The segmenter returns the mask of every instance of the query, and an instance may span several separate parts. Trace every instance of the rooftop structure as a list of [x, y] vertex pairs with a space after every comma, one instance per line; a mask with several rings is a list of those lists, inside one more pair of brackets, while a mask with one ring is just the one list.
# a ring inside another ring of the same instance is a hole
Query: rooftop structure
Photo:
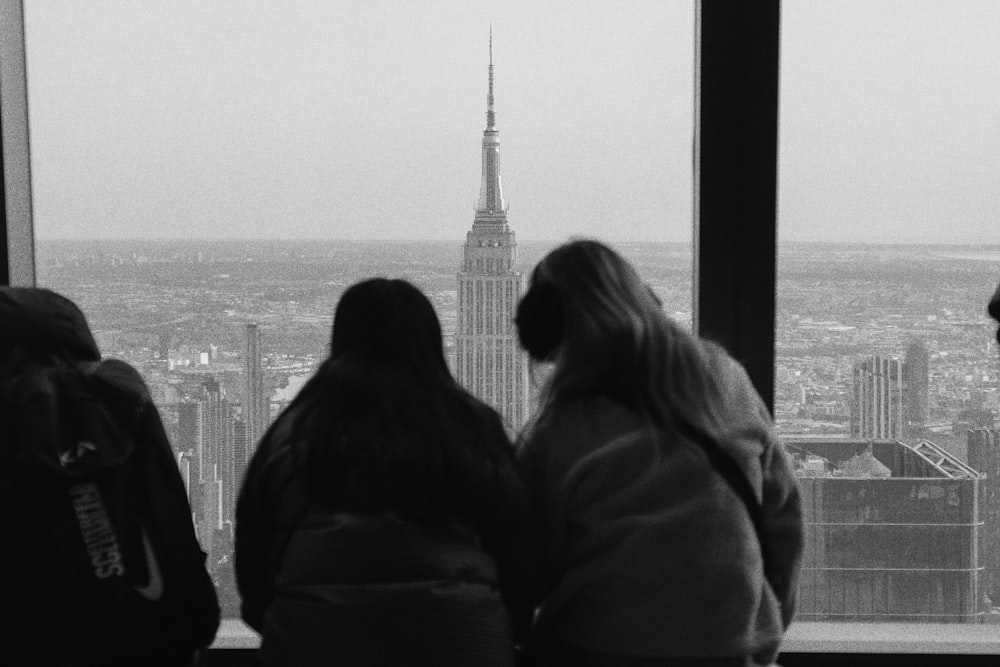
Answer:
[[801, 439], [785, 441], [796, 463], [802, 497], [806, 539], [797, 618], [807, 620], [977, 622], [989, 610], [984, 594], [985, 574], [978, 547], [983, 527], [980, 515], [979, 495], [983, 477], [979, 472], [928, 440], [910, 444], [892, 440]]

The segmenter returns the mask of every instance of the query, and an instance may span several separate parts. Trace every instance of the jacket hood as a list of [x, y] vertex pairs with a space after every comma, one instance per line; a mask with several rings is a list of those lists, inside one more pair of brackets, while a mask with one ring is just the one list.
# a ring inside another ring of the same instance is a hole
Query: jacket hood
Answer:
[[41, 288], [9, 287], [0, 286], [0, 360], [7, 358], [16, 346], [26, 343], [46, 351], [62, 351], [79, 360], [95, 361], [100, 360], [100, 353], [83, 313], [72, 301], [48, 289]]

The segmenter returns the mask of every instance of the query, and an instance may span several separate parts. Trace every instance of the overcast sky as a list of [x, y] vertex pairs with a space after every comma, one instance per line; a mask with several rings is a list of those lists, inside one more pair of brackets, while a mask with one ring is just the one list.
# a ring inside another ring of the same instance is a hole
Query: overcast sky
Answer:
[[[651, 0], [532, 2], [413, 1], [94, 1], [25, 3], [35, 223], [39, 237], [195, 237], [414, 239], [462, 239], [471, 224], [479, 186], [480, 140], [484, 129], [489, 27], [492, 20], [501, 170], [510, 223], [521, 239], [561, 239], [571, 234], [596, 235], [613, 240], [691, 240], [694, 3]], [[783, 3], [780, 230], [782, 240], [1000, 242], [1000, 2], [889, 0], [862, 2], [788, 0]]]

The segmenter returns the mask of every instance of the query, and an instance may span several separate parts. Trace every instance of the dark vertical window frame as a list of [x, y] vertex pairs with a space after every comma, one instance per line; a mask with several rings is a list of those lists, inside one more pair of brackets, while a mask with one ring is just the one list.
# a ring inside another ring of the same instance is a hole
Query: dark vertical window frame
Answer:
[[35, 285], [35, 250], [32, 211], [27, 94], [23, 9], [22, 0], [0, 0], [0, 146], [2, 150], [2, 212], [4, 221], [0, 254], [0, 284]]
[[[0, 219], [4, 220], [0, 228], [0, 286], [4, 286], [9, 285], [10, 281], [9, 263], [6, 204], [6, 189], [2, 178], [0, 178]], [[0, 164], [2, 164], [3, 156], [3, 151], [2, 136], [0, 136]], [[2, 100], [0, 100], [0, 106], [2, 106]]]
[[[780, 32], [780, 0], [698, 0], [696, 12], [696, 67], [694, 161], [694, 321], [697, 334], [721, 343], [745, 365], [756, 387], [773, 413], [775, 349]], [[984, 625], [954, 629], [964, 631], [962, 640], [938, 626], [930, 628], [920, 624], [812, 623], [794, 625], [779, 661], [784, 667], [823, 667], [848, 664], [858, 667], [894, 664], [925, 666], [969, 667], [996, 663], [996, 626]], [[829, 641], [817, 641], [814, 636], [830, 636]]]
[[720, 343], [745, 365], [757, 390], [773, 412], [774, 376], [779, 38], [780, 0], [699, 0], [696, 12], [694, 179], [694, 318], [697, 334]]

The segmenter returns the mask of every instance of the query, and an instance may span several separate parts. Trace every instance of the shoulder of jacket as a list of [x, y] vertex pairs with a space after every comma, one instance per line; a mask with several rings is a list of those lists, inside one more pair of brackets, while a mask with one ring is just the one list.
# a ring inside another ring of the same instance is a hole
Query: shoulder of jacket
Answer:
[[295, 442], [293, 435], [293, 429], [294, 413], [284, 412], [271, 426], [260, 440], [253, 454], [254, 465], [252, 466], [256, 475], [269, 478], [280, 485], [288, 481], [288, 479], [295, 476], [296, 462], [297, 458], [306, 456], [306, 448], [303, 442]]
[[711, 369], [716, 378], [724, 401], [733, 408], [740, 410], [749, 410], [770, 421], [770, 416], [744, 365], [718, 344], [708, 341], [704, 341]]
[[711, 367], [717, 381], [726, 418], [721, 436], [722, 440], [730, 444], [743, 443], [741, 450], [755, 453], [766, 466], [775, 446], [780, 444], [771, 414], [756, 388], [743, 364], [718, 344], [705, 341]]
[[626, 407], [606, 397], [595, 396], [593, 397], [576, 397], [562, 400], [548, 408], [535, 425], [526, 439], [525, 445], [527, 449], [561, 447], [561, 443], [574, 443], [612, 440], [647, 427], [642, 417]]
[[729, 380], [744, 379], [749, 380], [745, 367], [722, 346], [712, 341], [703, 339], [701, 342], [711, 370], [723, 379]]

